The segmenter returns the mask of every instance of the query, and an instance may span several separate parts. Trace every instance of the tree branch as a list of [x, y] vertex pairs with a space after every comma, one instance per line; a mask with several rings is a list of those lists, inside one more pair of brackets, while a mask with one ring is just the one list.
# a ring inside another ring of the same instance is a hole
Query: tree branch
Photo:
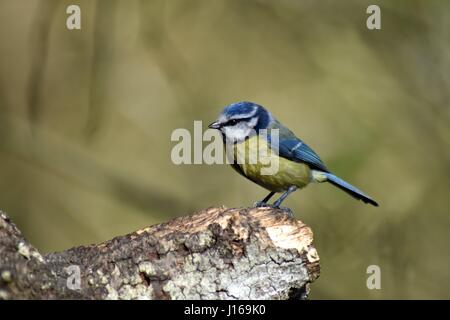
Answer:
[[283, 211], [269, 208], [241, 209], [229, 209], [222, 207], [207, 209], [192, 215], [177, 218], [165, 223], [148, 227], [127, 235], [118, 237], [100, 244], [73, 248], [68, 250], [43, 256], [25, 240], [20, 232], [4, 213], [0, 213], [0, 298], [7, 299], [271, 299], [306, 298], [309, 292], [309, 284], [319, 276], [319, 257], [312, 244], [313, 236], [311, 229], [301, 222], [288, 217]]

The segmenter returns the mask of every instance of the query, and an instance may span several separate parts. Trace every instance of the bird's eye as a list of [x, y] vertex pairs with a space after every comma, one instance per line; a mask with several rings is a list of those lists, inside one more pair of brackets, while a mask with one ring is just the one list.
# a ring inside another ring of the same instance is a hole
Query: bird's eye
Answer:
[[228, 121], [227, 124], [228, 125], [232, 126], [236, 125], [239, 121], [236, 119], [232, 119]]

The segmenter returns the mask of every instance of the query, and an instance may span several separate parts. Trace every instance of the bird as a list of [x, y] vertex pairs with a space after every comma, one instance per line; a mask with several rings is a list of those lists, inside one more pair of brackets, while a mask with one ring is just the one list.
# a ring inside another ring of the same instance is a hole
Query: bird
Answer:
[[[300, 139], [289, 129], [280, 123], [267, 109], [260, 105], [249, 101], [242, 101], [227, 105], [219, 115], [217, 119], [208, 126], [209, 128], [219, 130], [226, 148], [230, 161], [231, 166], [241, 175], [271, 192], [261, 201], [255, 202], [254, 207], [270, 207], [284, 209], [279, 205], [291, 194], [295, 191], [303, 188], [312, 183], [322, 183], [327, 182], [344, 191], [354, 198], [371, 205], [378, 207], [378, 203], [372, 198], [357, 188], [332, 173], [325, 165], [316, 152]], [[277, 161], [278, 169], [271, 174], [262, 174], [262, 169], [269, 161]], [[271, 204], [267, 203], [277, 193], [281, 193], [280, 197]], [[264, 147], [267, 151], [265, 159], [258, 157]], [[278, 139], [274, 139], [274, 132], [278, 133]], [[256, 158], [256, 161], [249, 161]]]

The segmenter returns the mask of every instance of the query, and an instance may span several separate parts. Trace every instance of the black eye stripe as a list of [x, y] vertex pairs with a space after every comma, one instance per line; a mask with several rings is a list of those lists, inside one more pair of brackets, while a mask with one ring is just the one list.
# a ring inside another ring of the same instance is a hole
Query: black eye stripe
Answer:
[[223, 126], [232, 126], [242, 121], [247, 121], [251, 119], [251, 117], [247, 117], [249, 118], [245, 118], [233, 119], [229, 120], [225, 123], [224, 124]]

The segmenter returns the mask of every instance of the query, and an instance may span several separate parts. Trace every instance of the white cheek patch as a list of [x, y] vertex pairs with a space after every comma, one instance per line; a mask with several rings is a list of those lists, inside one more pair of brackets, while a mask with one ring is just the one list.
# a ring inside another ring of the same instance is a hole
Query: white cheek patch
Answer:
[[231, 142], [239, 142], [244, 141], [246, 137], [250, 134], [251, 130], [246, 126], [240, 123], [233, 126], [231, 126], [223, 127], [223, 131], [227, 139]]
[[245, 140], [246, 138], [251, 136], [255, 134], [256, 133], [253, 128], [256, 126], [258, 119], [259, 118], [255, 117], [246, 122], [241, 122], [233, 126], [227, 126], [222, 128], [223, 132], [228, 140], [230, 141], [228, 142], [241, 142]]

